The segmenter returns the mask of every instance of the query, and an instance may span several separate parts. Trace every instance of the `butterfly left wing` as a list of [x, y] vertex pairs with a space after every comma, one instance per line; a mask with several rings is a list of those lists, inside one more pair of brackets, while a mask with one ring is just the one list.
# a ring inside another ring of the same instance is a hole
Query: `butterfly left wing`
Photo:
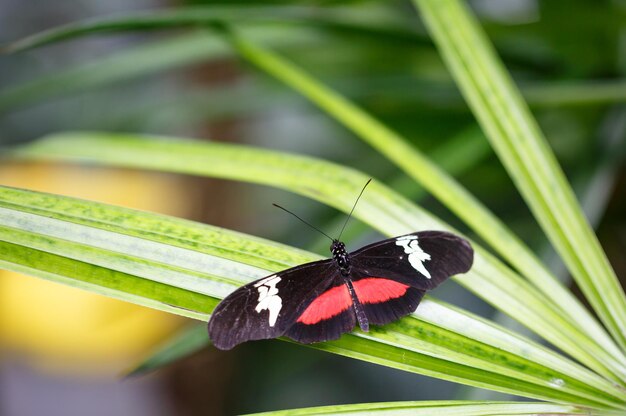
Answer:
[[292, 268], [263, 278], [240, 287], [224, 299], [213, 311], [208, 327], [209, 335], [214, 345], [220, 349], [227, 350], [245, 341], [274, 338], [281, 336], [293, 325], [306, 308], [336, 280], [338, 274], [332, 260], [321, 260]]
[[470, 269], [473, 262], [473, 250], [466, 240], [451, 233], [439, 231], [422, 231], [381, 241], [362, 248], [351, 254], [352, 278], [356, 294], [370, 323], [381, 325], [394, 321], [414, 311], [427, 290], [431, 290], [452, 275], [464, 273]]
[[331, 286], [318, 296], [305, 308], [285, 334], [288, 337], [302, 343], [311, 343], [339, 339], [343, 333], [352, 331], [357, 323], [352, 299], [344, 278], [338, 277]]

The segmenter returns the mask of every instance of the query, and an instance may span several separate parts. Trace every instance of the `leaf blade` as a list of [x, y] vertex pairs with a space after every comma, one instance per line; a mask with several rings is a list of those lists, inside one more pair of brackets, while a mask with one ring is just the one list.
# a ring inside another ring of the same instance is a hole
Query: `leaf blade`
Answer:
[[[168, 162], [174, 152], [179, 156], [172, 159], [181, 166], [168, 165], [170, 169], [186, 169], [197, 173], [226, 175], [228, 177], [263, 182], [295, 191], [347, 210], [351, 209], [352, 199], [344, 197], [359, 190], [367, 177], [355, 171], [312, 159], [232, 145], [178, 141], [161, 142], [138, 140], [132, 136], [117, 136], [112, 140], [107, 140], [108, 135], [90, 135], [84, 134], [72, 137], [59, 137], [22, 149], [21, 157], [32, 156], [72, 160], [84, 159], [106, 161], [110, 158], [122, 164], [133, 162], [132, 166], [136, 166], [140, 155], [154, 167]], [[227, 246], [238, 234], [229, 232], [226, 238], [223, 231], [203, 225], [201, 233], [187, 221], [171, 219], [167, 221], [154, 214], [144, 214], [140, 223], [135, 224], [126, 219], [128, 210], [118, 208], [113, 218], [121, 218], [117, 226], [97, 209], [86, 209], [94, 203], [67, 203], [50, 210], [42, 208], [51, 205], [49, 200], [37, 194], [5, 189], [4, 204], [21, 204], [21, 210], [99, 227], [111, 231], [154, 239], [181, 247], [264, 268], [269, 272], [319, 258], [300, 251], [283, 252], [280, 245], [246, 237], [247, 242], [236, 250], [217, 249], [213, 237]], [[362, 207], [356, 213], [363, 219], [375, 225], [385, 232], [389, 229], [401, 231], [417, 226], [415, 222], [446, 228], [441, 224], [426, 216], [378, 183], [372, 183], [369, 196], [365, 195]], [[500, 298], [506, 304], [517, 302], [522, 298], [530, 320], [545, 322], [540, 298], [530, 303], [523, 295], [526, 286], [501, 286], [507, 272], [490, 265], [484, 253], [477, 257], [477, 270], [464, 277], [470, 285], [481, 281], [482, 290]], [[431, 361], [438, 369], [447, 368], [455, 360], [454, 368], [469, 357], [448, 353], [444, 361]], [[572, 379], [580, 378], [582, 374], [567, 366], [557, 371], [575, 375]], [[397, 367], [420, 371], [417, 360], [407, 367], [395, 362]], [[586, 377], [591, 377], [586, 384], [600, 385], [606, 383], [586, 373]], [[609, 383], [605, 390], [619, 397], [622, 393]], [[93, 217], [89, 222], [75, 217], [86, 211]], [[473, 357], [484, 366], [490, 366], [487, 359]], [[476, 339], [481, 334], [464, 334], [464, 338]], [[98, 141], [109, 146], [108, 150], [97, 146]], [[450, 378], [439, 370], [431, 373]], [[333, 178], [343, 178], [343, 183], [332, 182]], [[533, 375], [530, 386], [537, 382], [537, 376]], [[206, 266], [200, 266], [196, 272], [207, 270]], [[519, 354], [510, 347], [512, 356]], [[244, 280], [247, 275], [243, 274], [238, 279]], [[525, 390], [531, 388], [524, 381]], [[488, 285], [501, 285], [491, 289]], [[489, 375], [496, 371], [492, 366]], [[103, 239], [88, 239], [95, 242]], [[379, 361], [390, 366], [388, 361]], [[517, 295], [510, 300], [511, 293]], [[549, 325], [545, 331], [553, 329]]]
[[414, 0], [415, 4], [423, 14], [443, 55], [483, 128], [507, 170], [538, 221], [565, 262], [596, 312], [622, 349], [626, 349], [626, 296], [594, 234], [584, 217], [574, 194], [540, 130], [509, 75], [498, 58], [493, 48], [466, 6], [455, 0], [436, 2], [428, 0]]
[[354, 31], [360, 34], [369, 34], [376, 37], [415, 41], [424, 39], [423, 33], [414, 29], [410, 21], [386, 8], [377, 7], [361, 8], [359, 15], [354, 15], [350, 8], [332, 7], [323, 8], [300, 6], [252, 6], [248, 5], [232, 6], [212, 6], [190, 7], [128, 13], [122, 16], [114, 16], [81, 21], [50, 29], [27, 37], [8, 45], [5, 49], [9, 52], [18, 52], [43, 46], [52, 43], [96, 33], [108, 32], [139, 31], [186, 27], [204, 27], [225, 22], [234, 23], [292, 23]]
[[545, 403], [519, 402], [455, 401], [416, 401], [412, 402], [391, 402], [341, 405], [296, 409], [259, 413], [253, 414], [258, 416], [265, 415], [325, 415], [329, 414], [336, 415], [365, 415], [372, 414], [429, 416], [427, 415], [448, 416], [487, 416], [498, 415], [502, 416], [525, 415], [529, 416], [536, 415], [565, 415], [590, 414], [587, 409]]

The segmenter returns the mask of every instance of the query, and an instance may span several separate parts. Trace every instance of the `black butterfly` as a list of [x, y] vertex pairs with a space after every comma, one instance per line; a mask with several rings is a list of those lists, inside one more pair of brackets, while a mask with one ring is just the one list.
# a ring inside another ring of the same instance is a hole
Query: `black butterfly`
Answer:
[[448, 232], [438, 231], [422, 231], [384, 240], [366, 246], [352, 253], [346, 251], [344, 243], [334, 238], [330, 249], [334, 258], [300, 265], [249, 283], [231, 293], [214, 310], [208, 326], [209, 335], [216, 348], [226, 350], [246, 341], [286, 336], [301, 343], [310, 343], [338, 339], [343, 333], [352, 331], [357, 323], [362, 331], [368, 331], [369, 324], [384, 325], [412, 312], [416, 309], [426, 291], [436, 287], [450, 276], [467, 272], [473, 263], [473, 250], [466, 240]]

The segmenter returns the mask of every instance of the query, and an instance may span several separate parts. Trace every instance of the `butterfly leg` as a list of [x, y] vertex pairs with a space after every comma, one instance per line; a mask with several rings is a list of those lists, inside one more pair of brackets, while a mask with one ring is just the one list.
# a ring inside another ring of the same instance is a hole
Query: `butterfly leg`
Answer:
[[360, 302], [357, 296], [353, 285], [351, 279], [347, 278], [345, 280], [350, 295], [352, 300], [352, 306], [355, 312], [356, 317], [360, 328], [363, 332], [369, 332], [369, 322], [365, 312], [363, 306]]

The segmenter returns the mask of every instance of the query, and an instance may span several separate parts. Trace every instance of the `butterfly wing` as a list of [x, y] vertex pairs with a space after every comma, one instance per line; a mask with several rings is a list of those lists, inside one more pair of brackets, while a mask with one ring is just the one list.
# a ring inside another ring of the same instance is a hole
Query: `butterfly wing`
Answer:
[[352, 273], [351, 275], [357, 296], [362, 305], [368, 319], [371, 323], [381, 325], [394, 321], [416, 309], [426, 291], [434, 288], [452, 275], [464, 273], [470, 269], [473, 261], [473, 250], [466, 240], [450, 233], [439, 231], [422, 231], [381, 241], [360, 249], [351, 254]]
[[442, 231], [422, 231], [385, 240], [363, 247], [351, 254], [351, 266], [358, 276], [382, 277], [404, 283], [421, 290], [431, 290], [452, 275], [464, 273], [470, 269], [473, 262], [473, 249], [467, 240], [453, 234]]
[[294, 267], [249, 283], [239, 288], [226, 297], [213, 311], [208, 327], [209, 335], [214, 345], [220, 349], [227, 350], [245, 341], [274, 338], [284, 335], [307, 307], [313, 301], [337, 280], [338, 272], [332, 260], [323, 260]]
[[353, 284], [362, 309], [363, 309], [369, 323], [377, 325], [383, 325], [396, 320], [414, 311], [417, 307], [425, 294], [425, 290], [421, 290], [406, 284], [390, 279], [363, 275], [355, 271]]

